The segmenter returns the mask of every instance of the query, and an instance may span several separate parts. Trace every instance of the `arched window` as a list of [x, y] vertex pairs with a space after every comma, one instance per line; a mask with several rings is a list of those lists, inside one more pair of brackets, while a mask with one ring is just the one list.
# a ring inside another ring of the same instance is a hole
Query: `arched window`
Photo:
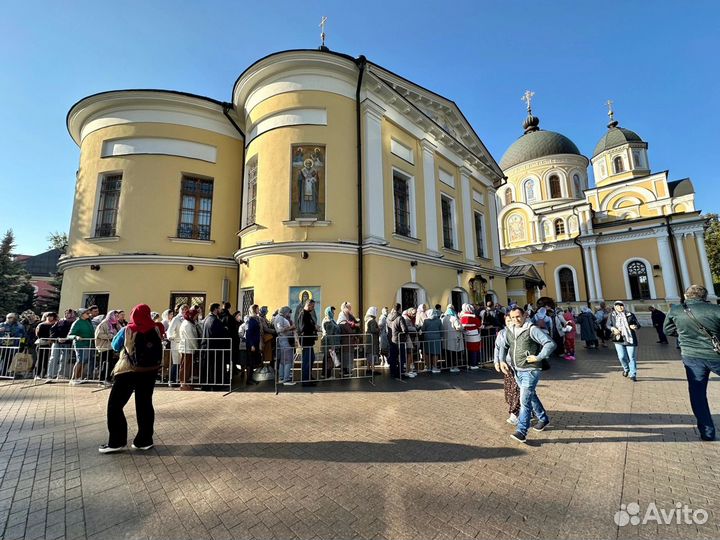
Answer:
[[512, 204], [513, 200], [512, 195], [512, 190], [509, 188], [507, 188], [504, 193], [505, 205], [509, 205]]
[[577, 301], [575, 294], [575, 288], [573, 272], [570, 268], [565, 267], [559, 270], [558, 275], [558, 279], [560, 288], [559, 293], [561, 302], [572, 302]]
[[636, 300], [647, 299], [651, 298], [647, 268], [643, 261], [635, 260], [628, 264], [627, 269], [632, 299]]
[[556, 236], [561, 235], [565, 233], [565, 226], [564, 222], [561, 218], [557, 218], [554, 223], [555, 233]]
[[534, 182], [531, 178], [525, 181], [524, 185], [525, 199], [527, 203], [535, 202], [535, 189]]
[[551, 175], [549, 179], [550, 191], [550, 197], [554, 199], [562, 197], [561, 185], [559, 176], [555, 175]]
[[618, 156], [613, 159], [613, 165], [615, 174], [616, 173], [620, 173], [624, 171], [624, 167], [622, 157]]
[[573, 180], [575, 192], [575, 196], [580, 198], [581, 194], [581, 187], [580, 178], [578, 174], [574, 174], [573, 176]]

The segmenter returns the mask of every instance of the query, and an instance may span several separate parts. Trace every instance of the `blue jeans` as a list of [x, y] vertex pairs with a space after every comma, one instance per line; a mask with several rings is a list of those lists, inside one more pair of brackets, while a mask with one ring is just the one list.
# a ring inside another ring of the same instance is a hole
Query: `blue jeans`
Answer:
[[281, 346], [277, 348], [278, 358], [278, 372], [279, 382], [292, 381], [292, 373], [294, 354], [293, 347], [287, 346]]
[[715, 440], [715, 429], [708, 403], [707, 396], [707, 388], [710, 372], [720, 375], [720, 360], [712, 360], [694, 357], [687, 357], [683, 356], [682, 358], [685, 368], [688, 385], [689, 396], [692, 409], [697, 421], [697, 426], [701, 436], [705, 440]]
[[311, 381], [311, 370], [312, 366], [315, 361], [314, 345], [302, 346], [302, 381]]
[[65, 370], [65, 365], [70, 353], [70, 343], [53, 343], [51, 347], [51, 354], [47, 374], [47, 378], [55, 378], [63, 374]]
[[531, 371], [516, 371], [515, 378], [520, 390], [520, 412], [516, 430], [521, 434], [526, 435], [530, 427], [531, 413], [534, 412], [539, 422], [549, 422], [549, 417], [536, 393], [536, 387], [539, 381], [542, 372], [539, 370]]
[[625, 372], [629, 372], [630, 377], [637, 376], [637, 346], [626, 345], [622, 343], [614, 343], [618, 358], [622, 367]]

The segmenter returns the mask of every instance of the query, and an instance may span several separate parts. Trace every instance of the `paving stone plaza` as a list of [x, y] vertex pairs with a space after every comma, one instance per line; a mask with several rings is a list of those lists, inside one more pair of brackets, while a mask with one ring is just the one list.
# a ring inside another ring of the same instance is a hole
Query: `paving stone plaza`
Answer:
[[[27, 382], [0, 381], [0, 539], [104, 538], [161, 539], [380, 538], [714, 538], [720, 536], [720, 465], [717, 443], [700, 442], [689, 405], [683, 367], [675, 347], [656, 345], [653, 330], [641, 330], [638, 383], [622, 377], [613, 349], [581, 350], [575, 363], [556, 360], [537, 390], [551, 416], [552, 427], [543, 433], [530, 432], [527, 446], [511, 441], [500, 375], [489, 370], [459, 374], [423, 375], [404, 384], [381, 376], [373, 388], [367, 381], [283, 390], [277, 397], [271, 388], [231, 394], [156, 389], [156, 447], [149, 451], [100, 456], [96, 447], [106, 441], [105, 410], [108, 393], [87, 385], [73, 388], [58, 384], [33, 387]], [[680, 506], [702, 511], [689, 525], [668, 514], [668, 523], [643, 519], [652, 504], [667, 514]], [[714, 379], [709, 386], [710, 406], [720, 404], [720, 388]], [[132, 399], [127, 408], [131, 437], [135, 434]]]

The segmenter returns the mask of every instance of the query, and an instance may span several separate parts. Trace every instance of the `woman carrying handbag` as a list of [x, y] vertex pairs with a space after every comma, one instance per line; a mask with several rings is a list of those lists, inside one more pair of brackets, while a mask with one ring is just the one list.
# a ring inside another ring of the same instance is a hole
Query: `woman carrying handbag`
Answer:
[[638, 340], [636, 330], [641, 327], [634, 313], [625, 310], [624, 303], [617, 300], [614, 304], [614, 311], [609, 315], [608, 326], [612, 334], [612, 340], [615, 346], [619, 361], [623, 369], [623, 377], [629, 377], [634, 383], [637, 379], [637, 368]]

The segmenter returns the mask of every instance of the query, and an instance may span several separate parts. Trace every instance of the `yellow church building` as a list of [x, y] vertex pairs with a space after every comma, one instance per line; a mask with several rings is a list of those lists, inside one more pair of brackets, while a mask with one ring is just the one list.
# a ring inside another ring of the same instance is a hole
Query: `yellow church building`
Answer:
[[[529, 106], [523, 134], [497, 163], [454, 102], [369, 61], [321, 49], [283, 51], [258, 60], [240, 75], [227, 102], [176, 91], [130, 90], [105, 92], [82, 99], [68, 111], [67, 128], [80, 150], [68, 251], [58, 265], [64, 275], [61, 308], [98, 304], [102, 311], [145, 303], [158, 311], [182, 302], [204, 305], [229, 300], [242, 311], [255, 302], [273, 309], [313, 297], [319, 310], [349, 300], [357, 313], [370, 306], [464, 303], [468, 301], [533, 302], [542, 295], [573, 305], [609, 299], [633, 300], [639, 311], [678, 300], [682, 288], [693, 282], [713, 286], [703, 240], [704, 220], [696, 210], [691, 180], [668, 181], [667, 172], [651, 173], [645, 141], [613, 120], [589, 161], [566, 136], [541, 129]], [[592, 162], [596, 187], [589, 187], [588, 166]]]
[[[499, 163], [508, 179], [498, 191], [501, 253], [504, 262], [517, 269], [532, 269], [532, 273], [508, 278], [508, 297], [517, 303], [532, 302], [539, 296], [551, 297], [563, 305], [581, 306], [591, 302], [622, 300], [630, 303], [631, 309], [646, 317], [650, 304], [666, 310], [669, 304], [679, 301], [683, 290], [693, 283], [702, 284], [713, 292], [713, 283], [704, 243], [705, 220], [695, 208], [694, 188], [689, 178], [669, 182], [668, 171], [651, 172], [647, 144], [635, 131], [621, 127], [609, 108], [610, 122], [588, 161], [571, 140], [559, 133], [540, 129], [538, 118], [531, 114], [531, 92], [526, 92], [528, 115], [523, 124], [524, 134], [509, 147]], [[596, 186], [589, 186], [588, 167], [591, 163]]]
[[68, 251], [59, 266], [64, 273], [62, 307], [96, 303], [102, 308], [125, 308], [144, 301], [158, 311], [182, 301], [203, 304], [227, 299], [244, 310], [254, 302], [274, 308], [297, 305], [302, 298], [316, 298], [318, 310], [350, 300], [357, 312], [373, 306], [463, 303], [491, 298], [505, 302], [507, 269], [501, 262], [495, 188], [505, 179], [502, 171], [455, 103], [366, 60], [321, 50], [295, 50], [269, 55], [247, 68], [235, 82], [230, 103], [174, 91], [145, 90], [114, 91], [89, 96], [73, 106], [67, 116], [68, 131], [81, 149]]

